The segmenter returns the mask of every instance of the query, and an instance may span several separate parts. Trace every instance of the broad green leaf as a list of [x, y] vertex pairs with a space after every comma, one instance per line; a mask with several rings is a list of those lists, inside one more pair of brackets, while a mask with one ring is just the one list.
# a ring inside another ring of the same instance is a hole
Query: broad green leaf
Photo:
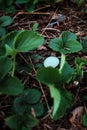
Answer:
[[82, 122], [83, 126], [87, 126], [87, 114], [84, 114], [82, 117]]
[[43, 115], [44, 111], [44, 105], [42, 103], [38, 103], [32, 106], [35, 112], [35, 115], [39, 117]]
[[22, 95], [23, 99], [24, 97], [24, 100], [28, 101], [26, 102], [30, 104], [35, 104], [36, 103], [40, 100], [41, 96], [41, 92], [37, 89], [27, 89], [29, 90], [25, 90]]
[[60, 53], [64, 53], [65, 54], [77, 52], [81, 50], [82, 48], [82, 46], [78, 41], [74, 40], [70, 40], [65, 43], [63, 43], [62, 39], [56, 38], [54, 39], [52, 39], [49, 44], [49, 47], [55, 51], [59, 51]]
[[[61, 101], [61, 95], [57, 88], [53, 85], [49, 84], [50, 93], [52, 98], [54, 99], [53, 106], [53, 111], [52, 115], [54, 120], [56, 120], [55, 116], [59, 108]], [[61, 117], [57, 117], [57, 119], [59, 118]]]
[[29, 3], [25, 5], [25, 10], [28, 12], [33, 12], [34, 10], [35, 4], [34, 6], [33, 2], [29, 2]]
[[73, 40], [69, 40], [66, 44], [64, 48], [66, 55], [68, 53], [72, 53], [77, 52], [81, 50], [82, 50], [82, 45], [77, 41]]
[[66, 114], [67, 109], [69, 109], [72, 105], [74, 100], [72, 94], [70, 93], [66, 90], [61, 88], [57, 89], [54, 85], [49, 84], [49, 88], [50, 90], [51, 96], [54, 100], [53, 111], [52, 115], [54, 120], [58, 120], [59, 119], [63, 116], [64, 116], [65, 112]]
[[2, 27], [0, 27], [0, 37], [5, 35], [6, 31], [6, 29]]
[[24, 88], [22, 82], [21, 84], [20, 80], [15, 77], [7, 77], [9, 78], [4, 78], [4, 79], [0, 81], [0, 93], [10, 95], [17, 95], [21, 93], [22, 93]]
[[47, 85], [48, 84], [57, 84], [55, 85], [59, 84], [60, 86], [60, 82], [61, 78], [60, 80], [59, 70], [57, 68], [47, 67], [48, 68], [43, 67], [37, 71], [37, 75], [36, 76], [39, 81]]
[[77, 39], [75, 34], [74, 34], [70, 32], [64, 31], [66, 32], [63, 32], [61, 37], [60, 38], [56, 38], [52, 39], [49, 43], [49, 47], [55, 51], [57, 51], [64, 54], [72, 53], [80, 51], [82, 49], [82, 45], [75, 39]]
[[30, 113], [31, 111], [32, 106], [33, 108], [33, 104], [37, 104], [40, 100], [41, 96], [41, 92], [39, 90], [35, 89], [27, 89], [29, 90], [25, 90], [22, 94], [22, 95], [19, 96], [21, 97], [17, 97], [14, 102], [14, 110], [19, 114], [23, 114], [25, 112]]
[[32, 28], [33, 31], [36, 31], [38, 27], [38, 23], [34, 23], [33, 27]]
[[75, 71], [74, 68], [73, 68], [66, 62], [65, 62], [63, 67], [60, 72], [61, 80], [62, 81], [64, 82], [62, 83], [69, 83], [67, 82], [71, 81], [74, 71]]
[[17, 37], [15, 39], [14, 46], [15, 44], [15, 49], [19, 52], [28, 52], [28, 51], [36, 49], [39, 45], [43, 44], [44, 40], [40, 35], [35, 32], [29, 30], [25, 30], [23, 31], [17, 35]]
[[12, 66], [12, 61], [7, 57], [3, 56], [1, 57], [0, 58], [0, 80], [4, 78], [9, 71], [11, 70]]
[[5, 121], [6, 125], [8, 125], [11, 129], [20, 130], [25, 130], [26, 127], [26, 130], [31, 130], [31, 128], [36, 126], [38, 124], [38, 120], [31, 115], [30, 114], [28, 115], [24, 114], [26, 115], [14, 115], [6, 118]]
[[60, 52], [63, 47], [63, 42], [61, 38], [56, 38], [52, 39], [49, 43], [49, 46], [52, 50], [57, 51], [59, 51]]
[[8, 56], [11, 55], [9, 56], [14, 56], [14, 54], [15, 50], [11, 48], [11, 47], [6, 44], [5, 46], [6, 50], [6, 55]]
[[22, 32], [20, 31], [16, 31], [18, 30], [14, 31], [13, 31], [7, 34], [3, 37], [2, 36], [2, 40], [1, 38], [3, 44], [6, 45], [6, 44], [13, 49], [14, 49], [14, 43], [13, 45], [15, 37], [17, 36], [19, 32]]
[[63, 31], [62, 34], [61, 39], [62, 37], [63, 43], [67, 44], [66, 43], [70, 40], [77, 40], [77, 36], [73, 33], [69, 31]]
[[1, 17], [0, 18], [0, 25], [1, 27], [5, 27], [9, 25], [13, 22], [13, 19], [9, 16], [3, 16]]

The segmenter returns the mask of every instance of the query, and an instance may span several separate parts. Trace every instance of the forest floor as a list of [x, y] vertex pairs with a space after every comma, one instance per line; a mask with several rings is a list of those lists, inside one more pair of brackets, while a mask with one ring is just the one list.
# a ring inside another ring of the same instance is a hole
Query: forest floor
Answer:
[[[29, 13], [24, 11], [20, 9], [16, 14], [12, 15], [14, 19], [14, 23], [7, 28], [8, 31], [18, 30], [27, 29], [29, 30], [32, 29], [33, 24], [37, 22], [39, 25], [37, 30], [45, 39], [45, 44], [41, 46], [36, 50], [31, 52], [28, 53], [30, 54], [20, 54], [18, 58], [18, 59], [22, 58], [25, 62], [31, 62], [33, 65], [33, 72], [28, 75], [25, 75], [19, 74], [19, 78], [24, 82], [25, 82], [25, 86], [28, 87], [28, 86], [32, 87], [32, 86], [40, 89], [39, 83], [36, 81], [35, 76], [35, 66], [38, 65], [42, 64], [44, 59], [49, 56], [51, 55], [58, 56], [59, 58], [59, 54], [55, 52], [48, 48], [48, 43], [52, 38], [59, 37], [62, 31], [64, 31], [68, 30], [74, 32], [77, 36], [80, 41], [83, 37], [87, 36], [87, 15], [84, 11], [87, 7], [87, 3], [85, 3], [79, 8], [74, 4], [69, 5], [68, 3], [61, 3], [61, 4], [53, 6], [53, 7], [49, 5], [44, 5], [37, 7], [33, 13]], [[87, 67], [85, 67], [85, 74], [80, 84], [76, 85], [75, 86], [75, 82], [66, 86], [66, 88], [74, 94], [75, 98], [75, 102], [72, 108], [66, 113], [64, 117], [57, 121], [53, 121], [49, 116], [49, 112], [39, 119], [39, 125], [36, 127], [32, 129], [34, 130], [87, 130], [87, 127], [83, 127], [81, 118], [83, 113], [85, 113], [86, 110], [87, 112], [87, 106], [86, 102], [83, 102], [81, 98], [82, 96], [83, 95], [87, 93]], [[4, 119], [9, 112], [9, 96], [0, 96], [0, 101], [3, 102], [1, 107], [0, 105], [0, 130], [11, 130], [6, 126], [4, 124]], [[49, 96], [50, 96], [48, 87], [42, 85], [43, 87], [44, 92], [49, 104], [52, 102]], [[87, 59], [87, 53], [80, 52], [70, 56], [73, 57], [73, 58], [78, 55], [83, 58]], [[37, 55], [37, 59], [33, 61], [32, 55], [35, 56]], [[45, 102], [44, 96], [42, 96], [42, 101]], [[39, 59], [38, 56], [42, 56], [42, 59]], [[60, 20], [61, 16], [65, 19]], [[51, 24], [53, 23], [56, 22], [53, 26]], [[73, 64], [71, 60], [71, 64]]]

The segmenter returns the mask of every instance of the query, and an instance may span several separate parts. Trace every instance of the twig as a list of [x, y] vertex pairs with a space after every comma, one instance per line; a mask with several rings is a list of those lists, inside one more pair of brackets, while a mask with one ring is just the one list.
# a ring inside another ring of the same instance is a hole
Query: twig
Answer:
[[45, 31], [49, 26], [49, 25], [56, 13], [58, 9], [56, 9], [56, 10], [49, 21], [47, 25], [42, 32], [41, 35], [42, 36]]
[[[40, 87], [44, 97], [48, 110], [50, 117], [52, 118], [49, 105], [48, 106], [48, 102], [46, 98], [45, 93], [42, 86], [40, 82], [38, 81]], [[36, 75], [36, 71], [32, 61], [30, 57], [29, 58], [29, 59], [33, 67], [33, 69]]]
[[51, 6], [52, 5], [46, 5], [44, 6], [34, 10], [33, 12], [34, 12], [47, 8]]
[[14, 19], [19, 15], [26, 15], [24, 14], [28, 15], [32, 15], [30, 14], [37, 15], [50, 15], [51, 13], [46, 12], [48, 13], [42, 12], [25, 12], [21, 11], [23, 12], [19, 12], [13, 17]]

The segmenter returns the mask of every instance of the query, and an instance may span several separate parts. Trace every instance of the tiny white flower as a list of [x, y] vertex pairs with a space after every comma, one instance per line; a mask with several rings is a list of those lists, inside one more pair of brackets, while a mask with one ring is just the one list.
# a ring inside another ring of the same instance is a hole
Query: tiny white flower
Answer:
[[53, 67], [53, 68], [57, 67], [59, 63], [59, 59], [57, 57], [53, 56], [51, 56], [47, 57], [44, 61], [44, 67]]

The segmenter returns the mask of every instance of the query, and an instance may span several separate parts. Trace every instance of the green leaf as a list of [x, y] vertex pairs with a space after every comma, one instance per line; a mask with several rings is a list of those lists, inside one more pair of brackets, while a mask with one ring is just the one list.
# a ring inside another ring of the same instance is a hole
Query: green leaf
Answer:
[[3, 56], [1, 57], [0, 58], [0, 80], [4, 78], [9, 71], [11, 70], [12, 66], [12, 61], [7, 57]]
[[13, 22], [13, 19], [9, 16], [3, 16], [1, 17], [0, 18], [0, 25], [1, 27], [5, 27], [9, 25]]
[[6, 55], [9, 56], [9, 55], [12, 56], [14, 55], [14, 52], [15, 50], [11, 48], [11, 47], [6, 44], [5, 46], [6, 50]]
[[[36, 126], [38, 124], [38, 120], [31, 115], [25, 115], [27, 114], [23, 115], [14, 115], [6, 118], [5, 121], [6, 125], [7, 125], [12, 129], [19, 130], [31, 130], [31, 128]], [[25, 128], [26, 128], [27, 129], [25, 129]]]
[[79, 57], [76, 57], [75, 59], [75, 63], [77, 68], [81, 68], [83, 65], [87, 65], [87, 60], [84, 59]]
[[77, 41], [73, 40], [69, 40], [66, 44], [64, 50], [65, 50], [65, 54], [70, 53], [78, 52], [78, 51], [82, 50], [82, 45]]
[[85, 126], [87, 126], [87, 114], [84, 114], [82, 117], [82, 124]]
[[20, 97], [17, 97], [14, 102], [14, 110], [19, 114], [23, 114], [25, 112], [30, 113], [31, 111], [31, 107], [34, 107], [31, 105], [38, 103], [40, 100], [41, 96], [41, 92], [39, 90], [35, 89], [27, 89], [29, 90], [25, 90]]
[[49, 47], [55, 51], [57, 51], [64, 54], [72, 53], [80, 51], [82, 49], [82, 45], [75, 39], [77, 39], [76, 35], [70, 32], [65, 31], [64, 33], [63, 31], [61, 38], [56, 38], [52, 39], [49, 43]]
[[63, 43], [61, 38], [56, 38], [52, 39], [49, 43], [49, 47], [55, 51], [57, 51], [61, 52], [61, 50], [63, 47]]
[[13, 49], [14, 49], [14, 40], [16, 36], [17, 36], [19, 32], [22, 32], [20, 31], [14, 30], [16, 31], [13, 31], [7, 34], [3, 37], [2, 38], [1, 40], [4, 45], [6, 45], [6, 44]]
[[36, 31], [38, 27], [38, 23], [34, 23], [33, 27], [32, 28], [33, 31], [35, 32]]
[[76, 0], [77, 5], [80, 6], [81, 6], [84, 1], [85, 0]]
[[61, 79], [61, 83], [63, 80], [63, 83], [69, 83], [71, 81], [73, 74], [75, 70], [66, 62], [65, 62], [63, 67], [60, 72]]
[[27, 89], [29, 90], [25, 90], [22, 95], [25, 100], [30, 104], [34, 104], [38, 102], [40, 100], [41, 96], [41, 92], [37, 89]]
[[36, 116], [40, 117], [41, 116], [43, 115], [44, 111], [44, 105], [42, 103], [38, 103], [32, 106], [34, 109]]
[[63, 31], [62, 34], [61, 39], [62, 37], [63, 43], [65, 43], [66, 45], [67, 42], [73, 40], [77, 40], [77, 36], [73, 33], [69, 31]]
[[34, 6], [33, 2], [29, 2], [29, 3], [25, 5], [25, 10], [28, 12], [33, 12], [34, 10], [35, 4]]
[[39, 81], [47, 85], [50, 84], [60, 84], [61, 82], [60, 83], [61, 78], [60, 80], [59, 70], [57, 68], [47, 67], [48, 68], [43, 67], [41, 68], [37, 71], [37, 75], [36, 76]]
[[72, 105], [74, 101], [73, 98], [72, 94], [67, 91], [67, 90], [59, 88], [58, 90], [55, 86], [54, 88], [54, 85], [49, 84], [49, 88], [50, 90], [51, 96], [54, 100], [53, 111], [52, 115], [54, 120], [58, 120], [59, 119], [63, 116], [64, 116], [65, 112], [66, 114], [67, 109], [69, 109]]
[[25, 30], [23, 31], [17, 35], [17, 37], [15, 39], [15, 44], [14, 42], [15, 46], [15, 49], [19, 52], [28, 52], [28, 51], [36, 49], [39, 45], [43, 44], [44, 40], [40, 35], [35, 32], [27, 30]]
[[10, 77], [8, 78], [4, 78], [4, 79], [0, 81], [0, 91], [2, 94], [13, 95], [17, 95], [23, 92], [24, 86], [23, 88], [23, 84], [19, 81], [20, 80], [15, 77]]
[[2, 27], [0, 27], [0, 36], [4, 36], [6, 32], [6, 29]]

